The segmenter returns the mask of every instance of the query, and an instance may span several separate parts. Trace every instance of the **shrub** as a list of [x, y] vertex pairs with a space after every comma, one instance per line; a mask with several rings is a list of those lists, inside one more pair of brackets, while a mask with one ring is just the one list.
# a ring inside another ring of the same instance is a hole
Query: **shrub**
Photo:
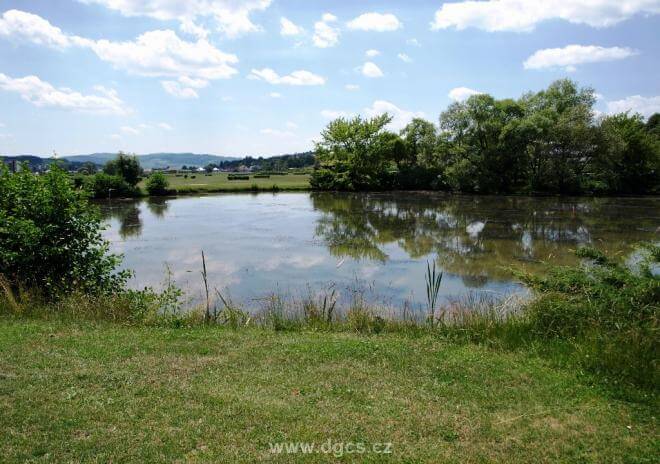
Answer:
[[149, 195], [157, 196], [161, 195], [165, 195], [169, 193], [169, 183], [167, 179], [163, 173], [159, 172], [155, 172], [149, 176], [146, 182], [146, 188]]
[[657, 353], [660, 346], [657, 336], [658, 322], [658, 311], [660, 307], [660, 277], [653, 272], [659, 261], [660, 247], [652, 245], [640, 252], [644, 257], [638, 265], [633, 266], [614, 261], [595, 249], [585, 248], [578, 251], [578, 255], [588, 260], [588, 264], [578, 267], [555, 267], [544, 277], [525, 275], [522, 279], [538, 293], [538, 297], [528, 305], [525, 314], [532, 336], [548, 339], [567, 340], [577, 348], [581, 362], [591, 369], [615, 376], [637, 384], [658, 385]]
[[5, 165], [0, 165], [0, 272], [14, 289], [24, 287], [38, 290], [48, 299], [74, 291], [89, 293], [101, 293], [117, 291], [123, 287], [129, 275], [125, 272], [116, 273], [115, 269], [121, 260], [119, 256], [108, 253], [108, 244], [101, 236], [101, 220], [97, 210], [87, 202], [87, 192], [74, 188], [68, 174], [56, 167], [52, 167], [50, 172], [44, 175], [34, 175], [24, 166], [17, 174], [10, 174]]
[[138, 189], [128, 184], [121, 176], [111, 175], [104, 173], [98, 173], [94, 175], [86, 177], [83, 184], [85, 188], [89, 191], [94, 198], [107, 198], [130, 197], [135, 197], [141, 195]]

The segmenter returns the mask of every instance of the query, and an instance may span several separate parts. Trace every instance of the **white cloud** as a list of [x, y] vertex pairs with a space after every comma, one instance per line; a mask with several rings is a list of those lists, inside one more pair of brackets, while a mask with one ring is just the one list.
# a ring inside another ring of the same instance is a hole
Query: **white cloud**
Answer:
[[137, 129], [133, 127], [129, 126], [122, 126], [120, 129], [121, 132], [128, 135], [139, 135], [140, 133], [141, 132]]
[[392, 14], [383, 14], [371, 12], [360, 15], [347, 23], [348, 28], [353, 30], [372, 31], [380, 32], [393, 31], [397, 30], [403, 26], [396, 16]]
[[340, 33], [339, 28], [330, 24], [337, 22], [337, 17], [329, 13], [325, 13], [320, 21], [317, 21], [314, 26], [314, 31], [313, 42], [316, 47], [323, 48], [329, 48], [335, 46], [339, 41], [339, 37]]
[[248, 78], [253, 79], [262, 80], [274, 85], [312, 86], [325, 84], [325, 78], [305, 70], [297, 70], [288, 75], [281, 76], [273, 70], [269, 68], [264, 68], [260, 70], [253, 68]]
[[340, 118], [347, 118], [351, 116], [351, 114], [345, 111], [337, 110], [322, 110], [320, 115], [324, 118], [332, 120]]
[[270, 6], [272, 0], [187, 0], [183, 1], [169, 0], [79, 0], [80, 2], [90, 4], [99, 4], [113, 10], [118, 11], [125, 16], [144, 16], [163, 21], [177, 20], [182, 22], [191, 21], [202, 18], [209, 18], [214, 21], [217, 29], [226, 36], [231, 38], [252, 32], [258, 31], [262, 29], [253, 23], [249, 17], [252, 13], [264, 10]]
[[201, 39], [205, 39], [210, 35], [210, 31], [203, 27], [198, 25], [193, 20], [186, 19], [182, 20], [179, 28], [183, 33], [191, 35]]
[[280, 31], [281, 35], [286, 36], [296, 36], [301, 34], [305, 31], [302, 27], [298, 26], [294, 23], [288, 19], [283, 16], [280, 20], [281, 27]]
[[524, 63], [524, 69], [563, 68], [568, 71], [575, 71], [577, 65], [588, 63], [602, 62], [623, 59], [639, 53], [629, 48], [621, 47], [611, 47], [607, 48], [598, 46], [569, 45], [563, 48], [555, 48], [539, 50], [529, 57]]
[[4, 36], [26, 41], [55, 48], [66, 48], [84, 42], [84, 39], [74, 36], [67, 35], [44, 19], [37, 15], [17, 10], [9, 10], [4, 12], [0, 20], [0, 36]]
[[199, 95], [195, 89], [193, 88], [183, 86], [180, 82], [174, 81], [162, 81], [161, 83], [164, 90], [169, 94], [177, 98], [184, 99], [195, 99], [199, 98]]
[[173, 129], [173, 128], [170, 124], [162, 122], [160, 123], [158, 123], [158, 127], [166, 131], [172, 131]]
[[371, 62], [367, 62], [360, 68], [361, 72], [365, 77], [374, 78], [379, 78], [384, 76], [383, 72], [375, 63]]
[[116, 68], [125, 70], [133, 74], [156, 77], [163, 76], [179, 77], [184, 76], [197, 79], [211, 80], [229, 78], [238, 72], [232, 65], [237, 63], [238, 59], [235, 55], [222, 52], [216, 48], [203, 38], [195, 42], [188, 42], [180, 39], [175, 32], [167, 30], [145, 32], [134, 41], [116, 42], [101, 40], [92, 43], [90, 47], [102, 60], [113, 64]]
[[406, 41], [407, 44], [413, 46], [417, 47], [421, 47], [421, 43], [415, 38], [411, 38]]
[[268, 95], [272, 98], [282, 98], [282, 95], [280, 93], [276, 92], [272, 92]]
[[593, 27], [608, 27], [630, 18], [637, 14], [660, 14], [660, 2], [656, 0], [545, 0], [541, 1], [527, 0], [499, 0], [477, 1], [470, 0], [445, 3], [435, 14], [435, 19], [432, 23], [432, 29], [443, 29], [454, 27], [459, 30], [472, 27], [490, 31], [514, 31], [523, 32], [533, 30], [538, 23], [553, 19], [560, 19], [579, 24], [586, 24]]
[[360, 89], [360, 86], [355, 84], [346, 84], [345, 87], [346, 90], [351, 91], [356, 91]]
[[482, 92], [465, 87], [459, 87], [451, 90], [448, 95], [450, 99], [459, 102], [465, 101], [467, 99], [471, 96], [476, 95], [482, 94]]
[[397, 56], [400, 60], [406, 63], [410, 63], [413, 61], [407, 54], [403, 53], [399, 53]]
[[285, 125], [286, 125], [287, 128], [292, 129], [297, 129], [298, 127], [299, 126], [295, 123], [291, 121], [287, 121]]
[[393, 117], [392, 121], [388, 126], [391, 130], [398, 131], [402, 129], [415, 118], [422, 118], [425, 116], [423, 112], [415, 112], [401, 109], [392, 103], [384, 100], [376, 100], [370, 108], [365, 108], [364, 111], [367, 117], [375, 117], [387, 113]]
[[261, 134], [267, 135], [280, 138], [286, 138], [293, 137], [296, 135], [295, 134], [289, 131], [284, 131], [276, 129], [270, 128], [265, 128], [260, 131]]
[[147, 32], [132, 41], [116, 42], [108, 40], [93, 40], [66, 34], [41, 17], [20, 11], [12, 10], [5, 13], [0, 21], [0, 34], [42, 45], [50, 46], [55, 48], [80, 47], [92, 50], [100, 59], [132, 74], [151, 77], [190, 78], [198, 81], [230, 78], [238, 72], [233, 66], [239, 60], [235, 55], [222, 52], [203, 38], [193, 42], [183, 40], [172, 30], [159, 30]]
[[660, 112], [660, 96], [646, 97], [635, 95], [616, 101], [607, 102], [607, 112], [610, 114], [625, 112], [638, 113], [647, 118], [653, 114]]
[[17, 93], [25, 100], [38, 107], [49, 107], [91, 113], [125, 115], [131, 112], [119, 97], [116, 91], [100, 86], [94, 88], [97, 94], [93, 95], [85, 95], [67, 88], [57, 88], [33, 75], [20, 78], [12, 78], [0, 72], [0, 89]]
[[382, 53], [378, 50], [374, 49], [369, 49], [371, 50], [367, 50], [365, 53], [366, 56], [372, 58], [380, 55]]

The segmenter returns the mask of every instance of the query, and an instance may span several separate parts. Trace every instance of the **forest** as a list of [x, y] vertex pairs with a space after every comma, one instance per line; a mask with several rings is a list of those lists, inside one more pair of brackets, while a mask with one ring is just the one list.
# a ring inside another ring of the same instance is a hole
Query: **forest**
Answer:
[[517, 99], [498, 99], [486, 94], [474, 95], [462, 102], [454, 102], [440, 115], [438, 125], [416, 117], [397, 134], [387, 128], [393, 117], [387, 114], [372, 118], [340, 118], [328, 123], [316, 145], [316, 166], [311, 181], [313, 189], [355, 191], [378, 190], [441, 190], [471, 193], [582, 194], [653, 194], [658, 192], [660, 165], [660, 114], [654, 114], [646, 120], [639, 114], [624, 113], [604, 115], [595, 110], [597, 95], [591, 87], [581, 87], [572, 80], [558, 80], [542, 91], [526, 93]]

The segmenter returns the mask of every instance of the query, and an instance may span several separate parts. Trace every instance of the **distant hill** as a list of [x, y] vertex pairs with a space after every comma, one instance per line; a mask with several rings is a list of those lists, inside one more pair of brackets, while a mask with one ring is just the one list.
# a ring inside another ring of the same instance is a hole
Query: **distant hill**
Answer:
[[[205, 154], [183, 153], [156, 153], [145, 155], [137, 155], [141, 165], [144, 169], [164, 168], [179, 169], [183, 166], [203, 167], [210, 165], [225, 169], [234, 169], [242, 165], [248, 167], [256, 166], [264, 170], [286, 170], [292, 168], [302, 168], [314, 166], [314, 154], [310, 152], [275, 156], [267, 158], [260, 157], [256, 158], [250, 156], [242, 158]], [[58, 156], [58, 161], [66, 169], [75, 170], [90, 162], [100, 167], [116, 157], [117, 153], [97, 153], [88, 155]], [[53, 159], [49, 157], [42, 157], [31, 155], [19, 155], [15, 156], [0, 156], [4, 162], [9, 163], [15, 160], [19, 163], [27, 162], [32, 170], [41, 171], [46, 170]]]
[[[53, 162], [53, 158], [45, 158], [33, 155], [4, 156], [0, 155], [0, 160], [8, 164], [15, 161], [19, 164], [27, 163], [32, 171], [42, 171], [47, 169], [49, 164]], [[80, 168], [84, 163], [80, 162], [61, 159], [57, 160], [63, 168], [74, 170]]]
[[[179, 169], [183, 166], [195, 166], [202, 167], [212, 163], [220, 163], [226, 161], [232, 161], [239, 158], [205, 154], [183, 153], [152, 153], [154, 154], [138, 155], [141, 166], [146, 169], [163, 168]], [[70, 161], [79, 162], [92, 162], [100, 166], [104, 165], [108, 161], [116, 157], [118, 153], [96, 153], [87, 155], [64, 156], [63, 158]]]

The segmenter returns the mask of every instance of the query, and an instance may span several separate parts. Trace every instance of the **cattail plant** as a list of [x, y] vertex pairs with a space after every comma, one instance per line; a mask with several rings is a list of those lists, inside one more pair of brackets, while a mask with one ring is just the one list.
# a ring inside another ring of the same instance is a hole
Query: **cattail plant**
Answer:
[[443, 276], [443, 272], [437, 273], [435, 259], [432, 265], [427, 261], [427, 268], [425, 277], [428, 315], [428, 320], [430, 325], [435, 325], [435, 315], [438, 296]]

